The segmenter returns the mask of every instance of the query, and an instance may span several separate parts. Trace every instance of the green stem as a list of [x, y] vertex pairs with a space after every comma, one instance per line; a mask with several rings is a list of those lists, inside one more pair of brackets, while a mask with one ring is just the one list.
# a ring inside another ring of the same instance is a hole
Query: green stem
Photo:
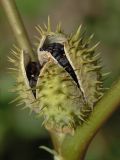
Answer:
[[96, 105], [94, 110], [89, 118], [86, 123], [85, 123], [77, 129], [74, 136], [67, 135], [64, 140], [61, 147], [61, 152], [63, 159], [64, 160], [83, 160], [88, 147], [90, 142], [97, 132], [101, 127], [113, 113], [116, 110], [120, 103], [120, 80], [114, 84], [111, 88], [104, 96]]
[[32, 47], [30, 43], [30, 41], [27, 34], [23, 23], [18, 10], [14, 0], [1, 0], [1, 3], [8, 19], [10, 25], [12, 29], [16, 39], [20, 48], [22, 49], [30, 55], [32, 61], [36, 61], [37, 59], [33, 52]]

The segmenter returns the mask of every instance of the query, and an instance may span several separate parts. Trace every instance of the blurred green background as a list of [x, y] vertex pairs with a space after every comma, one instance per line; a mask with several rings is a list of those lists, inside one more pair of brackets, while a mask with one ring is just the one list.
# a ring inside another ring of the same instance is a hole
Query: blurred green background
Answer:
[[[52, 22], [52, 27], [55, 28], [55, 25], [61, 20], [63, 28], [66, 33], [73, 32], [77, 28], [79, 24], [83, 23], [83, 29], [85, 28], [87, 31], [87, 36], [95, 32], [94, 42], [100, 41], [101, 43], [97, 51], [101, 53], [104, 67], [104, 71], [111, 71], [111, 74], [104, 84], [108, 87], [112, 85], [113, 81], [119, 77], [120, 71], [120, 0], [63, 0], [59, 1], [55, 0], [26, 0], [22, 1], [20, 0], [16, 0], [17, 5], [19, 9], [27, 30], [29, 35], [32, 42], [34, 41], [34, 37], [37, 33], [35, 30], [34, 26], [38, 24], [43, 24], [43, 22], [47, 22], [47, 16], [50, 15]], [[33, 113], [29, 115], [29, 110], [22, 110], [21, 107], [16, 107], [15, 104], [8, 104], [15, 96], [10, 90], [14, 84], [14, 80], [8, 73], [7, 69], [9, 65], [7, 58], [9, 54], [10, 49], [15, 42], [11, 29], [7, 21], [0, 3], [0, 160], [48, 160], [52, 159], [50, 154], [38, 148], [41, 145], [47, 145], [48, 147], [52, 147], [49, 136], [47, 132], [41, 125], [41, 120], [36, 117]], [[120, 129], [119, 125], [120, 121], [120, 109], [118, 109], [109, 120], [102, 128], [100, 132], [96, 136], [91, 144], [87, 154], [86, 160], [120, 160]]]

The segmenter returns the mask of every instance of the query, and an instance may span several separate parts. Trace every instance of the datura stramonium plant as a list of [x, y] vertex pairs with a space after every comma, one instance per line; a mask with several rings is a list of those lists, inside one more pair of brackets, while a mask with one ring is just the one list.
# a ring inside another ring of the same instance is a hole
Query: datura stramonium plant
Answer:
[[12, 57], [9, 57], [10, 62], [15, 66], [11, 69], [15, 71], [16, 85], [15, 89], [19, 96], [14, 100], [19, 100], [19, 104], [23, 104], [27, 107], [34, 111], [39, 115], [44, 117], [44, 121], [43, 123], [47, 129], [61, 133], [68, 133], [73, 134], [75, 129], [84, 122], [93, 110], [95, 103], [102, 97], [103, 93], [103, 86], [101, 68], [99, 64], [99, 54], [95, 55], [95, 50], [98, 44], [90, 48], [90, 43], [93, 36], [90, 36], [86, 41], [81, 31], [81, 26], [77, 29], [76, 33], [70, 35], [66, 35], [61, 29], [61, 25], [57, 25], [56, 31], [52, 33], [51, 29], [49, 19], [48, 22], [48, 26], [45, 25], [45, 29], [43, 29], [39, 26], [36, 27], [40, 35], [39, 40], [36, 51], [38, 58], [38, 62], [32, 62], [28, 54], [24, 50], [16, 49], [12, 51]]

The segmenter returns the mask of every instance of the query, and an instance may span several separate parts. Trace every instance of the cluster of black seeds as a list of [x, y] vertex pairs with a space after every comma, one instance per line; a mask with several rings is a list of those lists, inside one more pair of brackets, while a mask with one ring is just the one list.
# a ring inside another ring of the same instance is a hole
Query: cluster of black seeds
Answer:
[[40, 71], [41, 67], [39, 63], [37, 62], [29, 62], [26, 68], [26, 72], [28, 80], [29, 80], [29, 84], [32, 89], [32, 91], [35, 97], [36, 97], [36, 89], [35, 88], [37, 81]]
[[75, 73], [65, 54], [64, 50], [64, 46], [62, 44], [58, 43], [51, 43], [47, 45], [44, 45], [41, 49], [40, 47], [40, 51], [47, 51], [51, 53], [51, 54], [58, 62], [64, 69], [65, 67], [65, 69], [70, 75], [76, 83], [79, 89], [79, 86], [77, 78]]
[[[64, 50], [64, 46], [62, 44], [58, 43], [50, 43], [52, 44], [44, 45], [41, 49], [40, 47], [40, 51], [47, 51], [51, 53], [51, 54], [58, 62], [70, 75], [76, 83], [79, 89], [79, 86], [78, 81], [76, 75], [74, 71], [65, 54]], [[38, 77], [40, 73], [41, 67], [39, 63], [40, 62], [29, 62], [26, 68], [26, 72], [30, 87], [32, 88], [32, 91], [35, 97], [36, 97], [36, 89], [35, 89]]]

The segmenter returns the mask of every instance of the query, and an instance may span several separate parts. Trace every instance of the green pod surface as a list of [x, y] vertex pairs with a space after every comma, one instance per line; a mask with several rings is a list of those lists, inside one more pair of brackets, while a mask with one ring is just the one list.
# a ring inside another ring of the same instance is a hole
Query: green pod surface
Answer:
[[[81, 34], [81, 25], [75, 33], [71, 35], [67, 35], [61, 30], [61, 26], [58, 25], [55, 32], [51, 31], [50, 21], [48, 18], [48, 26], [45, 25], [45, 29], [44, 30], [39, 26], [36, 27], [40, 35], [38, 38], [39, 42], [38, 42], [36, 51], [37, 53], [39, 62], [35, 62], [35, 66], [29, 67], [32, 63], [29, 57], [25, 52], [21, 50], [14, 52], [15, 58], [8, 58], [14, 65], [18, 70], [14, 69], [16, 77], [17, 86], [15, 90], [16, 90], [19, 96], [18, 99], [20, 99], [20, 104], [25, 102], [25, 106], [36, 112], [39, 115], [44, 117], [44, 121], [43, 123], [47, 129], [58, 132], [67, 133], [73, 134], [77, 126], [82, 124], [87, 118], [93, 110], [95, 103], [102, 97], [103, 93], [103, 84], [102, 79], [101, 66], [99, 66], [99, 57], [95, 54], [95, 50], [98, 44], [90, 48], [89, 45], [93, 36], [91, 36], [86, 40], [84, 40], [84, 35]], [[37, 64], [39, 67], [34, 68]], [[54, 54], [56, 50], [56, 57]], [[57, 47], [57, 49], [54, 48]]]

